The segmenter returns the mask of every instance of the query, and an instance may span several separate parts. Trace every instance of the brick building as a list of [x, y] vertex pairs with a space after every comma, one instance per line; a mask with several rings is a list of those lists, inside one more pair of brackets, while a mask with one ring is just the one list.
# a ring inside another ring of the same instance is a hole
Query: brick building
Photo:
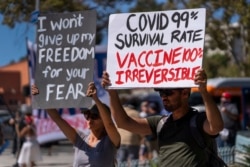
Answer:
[[29, 79], [28, 62], [27, 60], [23, 60], [16, 63], [11, 64], [1, 67], [0, 68], [0, 93], [1, 97], [0, 102], [0, 107], [2, 108], [6, 108], [6, 104], [13, 110], [17, 108], [15, 107], [20, 107], [21, 104], [25, 104], [29, 106], [31, 103], [30, 104], [29, 89]]

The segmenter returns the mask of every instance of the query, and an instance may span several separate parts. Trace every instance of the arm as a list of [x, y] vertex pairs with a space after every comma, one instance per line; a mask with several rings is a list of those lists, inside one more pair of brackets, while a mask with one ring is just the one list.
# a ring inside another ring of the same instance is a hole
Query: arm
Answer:
[[16, 123], [15, 125], [15, 129], [18, 137], [21, 138], [25, 136], [28, 132], [30, 129], [29, 125], [28, 127], [27, 125], [20, 130], [19, 131], [20, 127], [19, 129], [19, 123]]
[[94, 83], [95, 82], [91, 82], [88, 87], [87, 94], [87, 96], [93, 97], [92, 98], [95, 102], [99, 111], [101, 119], [102, 119], [105, 129], [110, 139], [114, 145], [118, 148], [120, 145], [121, 138], [119, 133], [112, 119], [111, 114], [99, 99], [97, 95], [97, 91], [95, 86]]
[[236, 107], [236, 105], [235, 107], [232, 103], [230, 110], [228, 109], [226, 109], [228, 108], [224, 106], [221, 108], [221, 112], [223, 112], [231, 119], [235, 121], [239, 120], [238, 119], [238, 111]]
[[195, 84], [199, 85], [199, 90], [202, 96], [205, 107], [206, 114], [207, 118], [204, 123], [203, 126], [204, 131], [208, 134], [213, 135], [215, 135], [219, 133], [223, 128], [223, 121], [219, 110], [216, 104], [209, 93], [208, 93], [206, 85], [207, 79], [207, 77], [205, 71], [202, 69], [201, 69], [196, 73], [195, 77], [194, 82], [195, 80]]
[[[119, 99], [119, 97], [117, 92], [118, 91], [109, 89], [106, 91], [108, 91], [110, 98], [110, 105], [112, 114], [119, 128], [125, 129], [133, 133], [135, 133], [143, 135], [148, 135], [152, 134], [150, 127], [146, 118], [132, 118], [128, 116], [123, 107]], [[109, 77], [109, 75], [107, 72], [103, 72], [102, 85], [105, 88], [111, 85]]]
[[[62, 118], [61, 117], [56, 109], [48, 109], [46, 110], [50, 117], [57, 125], [64, 134], [68, 139], [70, 142], [74, 144], [76, 140], [77, 133], [75, 129], [72, 127]], [[38, 88], [34, 85], [32, 85], [32, 95], [40, 94], [39, 93], [39, 92]]]

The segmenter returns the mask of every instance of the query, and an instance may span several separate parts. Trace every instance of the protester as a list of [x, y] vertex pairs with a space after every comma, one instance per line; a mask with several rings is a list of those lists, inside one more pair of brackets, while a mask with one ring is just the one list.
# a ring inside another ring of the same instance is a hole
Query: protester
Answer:
[[[118, 161], [122, 163], [121, 164], [125, 163], [126, 164], [130, 164], [130, 166], [136, 166], [138, 162], [137, 162], [139, 158], [139, 151], [142, 138], [143, 137], [138, 134], [132, 133], [129, 131], [119, 128], [118, 129], [118, 130], [121, 136], [121, 146], [118, 150]], [[122, 94], [120, 97], [121, 102], [123, 105], [124, 109], [129, 116], [134, 117], [139, 117], [139, 111], [136, 111], [138, 98], [134, 97], [131, 97], [131, 95], [126, 95]]]
[[[148, 157], [148, 160], [150, 160], [157, 157], [159, 152], [158, 144], [157, 140], [157, 136], [154, 134], [150, 135], [146, 135], [144, 138], [144, 144], [146, 148], [146, 150], [144, 151], [140, 151], [145, 153], [147, 150], [148, 154], [147, 152]], [[148, 113], [146, 117], [152, 116], [161, 115], [161, 109], [158, 102], [154, 101], [149, 101], [148, 106]]]
[[0, 123], [0, 147], [4, 144], [5, 140], [4, 142], [4, 137], [2, 127]]
[[15, 126], [18, 137], [25, 137], [25, 141], [22, 146], [21, 149], [20, 153], [18, 157], [18, 161], [17, 161], [20, 167], [32, 167], [36, 166], [36, 162], [41, 161], [42, 159], [42, 157], [41, 152], [39, 144], [37, 140], [36, 131], [36, 127], [33, 121], [33, 117], [32, 117], [31, 113], [26, 113], [25, 115], [25, 119], [26, 125], [20, 132], [19, 125], [17, 122]]
[[9, 124], [13, 126], [14, 130], [15, 133], [14, 133], [12, 149], [12, 154], [16, 156], [17, 158], [19, 153], [23, 143], [24, 143], [25, 139], [25, 137], [21, 137], [19, 138], [16, 132], [15, 128], [15, 124], [19, 123], [19, 131], [21, 131], [26, 125], [25, 121], [24, 116], [20, 111], [16, 111], [15, 116], [15, 117], [9, 119]]
[[[194, 82], [198, 87], [203, 99], [206, 110], [207, 111], [202, 113], [191, 111], [188, 102], [190, 94], [190, 88], [168, 88], [156, 89], [159, 93], [163, 102], [165, 109], [171, 113], [165, 125], [163, 125], [161, 132], [158, 137], [159, 153], [159, 164], [163, 167], [167, 166], [182, 167], [194, 167], [207, 166], [208, 163], [205, 150], [201, 149], [190, 134], [190, 120], [193, 114], [197, 114], [197, 126], [204, 136], [208, 137], [216, 135], [223, 129], [223, 122], [218, 108], [212, 98], [207, 91], [206, 85], [207, 81], [205, 70], [201, 69], [197, 71], [194, 77]], [[157, 127], [158, 123], [161, 119], [161, 116], [153, 116], [145, 118], [132, 118], [127, 115], [120, 103], [118, 93], [113, 89], [108, 89], [107, 87], [112, 84], [109, 78], [109, 73], [103, 72], [102, 86], [106, 88], [109, 93], [110, 98], [111, 110], [118, 127], [136, 133], [143, 135], [148, 135], [157, 134]]]
[[[47, 109], [47, 111], [52, 120], [56, 123], [71, 143], [73, 143], [75, 147], [75, 155], [73, 165], [74, 167], [87, 166], [103, 167], [103, 165], [111, 167], [114, 167], [116, 163], [116, 152], [120, 145], [120, 135], [111, 117], [111, 114], [108, 106], [101, 102], [97, 96], [97, 90], [93, 82], [89, 83], [86, 95], [90, 97], [94, 100], [95, 104], [89, 109], [83, 110], [83, 114], [87, 121], [88, 127], [90, 131], [88, 135], [78, 132], [72, 127], [62, 118], [61, 118], [56, 109]], [[40, 94], [38, 89], [34, 84], [32, 87], [32, 95]]]
[[220, 103], [219, 107], [224, 124], [224, 128], [220, 133], [220, 134], [217, 139], [217, 143], [218, 147], [223, 147], [227, 146], [231, 147], [235, 145], [235, 141], [237, 132], [239, 129], [240, 124], [239, 121], [239, 115], [238, 110], [235, 104], [232, 103], [231, 98], [232, 100], [232, 95], [228, 92], [223, 92], [221, 96]]
[[144, 100], [143, 98], [140, 104], [140, 115], [139, 113], [140, 117], [146, 118], [144, 117], [147, 117], [148, 113], [148, 104], [149, 104], [148, 100], [144, 98]]

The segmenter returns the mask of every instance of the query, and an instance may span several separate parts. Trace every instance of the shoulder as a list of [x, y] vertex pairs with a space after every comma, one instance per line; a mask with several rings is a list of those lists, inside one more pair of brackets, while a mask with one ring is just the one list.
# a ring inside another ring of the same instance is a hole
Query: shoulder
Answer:
[[154, 116], [150, 116], [146, 118], [150, 127], [152, 131], [152, 132], [156, 132], [156, 131], [158, 124], [163, 117], [166, 117], [161, 115], [156, 115]]
[[191, 120], [190, 124], [192, 124], [198, 128], [200, 130], [198, 131], [203, 131], [203, 125], [205, 121], [207, 118], [206, 113], [204, 112], [199, 112], [195, 109], [191, 108], [190, 110], [193, 110], [191, 111], [191, 115], [190, 122]]
[[149, 123], [156, 123], [157, 124], [161, 119], [161, 118], [165, 117], [161, 115], [156, 115], [147, 117], [146, 118]]

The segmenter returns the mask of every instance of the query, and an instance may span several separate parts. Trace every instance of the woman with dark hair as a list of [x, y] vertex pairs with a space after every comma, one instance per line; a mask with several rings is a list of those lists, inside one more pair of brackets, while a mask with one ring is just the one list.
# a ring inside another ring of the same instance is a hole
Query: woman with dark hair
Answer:
[[[88, 86], [86, 95], [90, 97], [94, 100], [95, 104], [90, 108], [82, 111], [87, 123], [90, 133], [86, 135], [87, 134], [81, 134], [64, 120], [65, 119], [61, 118], [56, 109], [48, 109], [47, 111], [52, 120], [56, 123], [68, 139], [75, 147], [75, 154], [73, 166], [76, 167], [88, 166], [103, 167], [103, 166], [114, 167], [116, 164], [116, 152], [120, 145], [121, 138], [119, 133], [111, 117], [111, 113], [108, 106], [101, 102], [97, 95], [97, 89], [92, 81]], [[32, 95], [39, 94], [39, 90], [36, 86], [32, 86]]]

